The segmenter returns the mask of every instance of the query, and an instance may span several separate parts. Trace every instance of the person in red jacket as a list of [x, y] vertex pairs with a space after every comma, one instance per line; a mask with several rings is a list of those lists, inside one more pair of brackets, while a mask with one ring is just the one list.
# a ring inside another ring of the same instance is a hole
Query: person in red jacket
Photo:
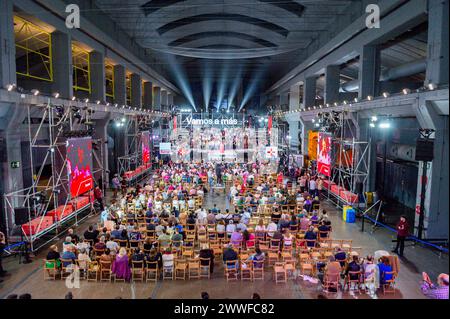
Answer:
[[392, 251], [394, 252], [400, 256], [403, 256], [405, 240], [409, 233], [409, 226], [405, 216], [401, 215], [400, 220], [397, 224], [396, 228], [397, 232], [397, 241], [396, 248]]

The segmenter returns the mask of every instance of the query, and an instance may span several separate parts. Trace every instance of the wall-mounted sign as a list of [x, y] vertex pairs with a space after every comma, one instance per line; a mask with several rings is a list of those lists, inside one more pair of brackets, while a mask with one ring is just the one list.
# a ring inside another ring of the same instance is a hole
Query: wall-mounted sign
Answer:
[[15, 169], [20, 168], [20, 161], [12, 161], [11, 164], [11, 168]]

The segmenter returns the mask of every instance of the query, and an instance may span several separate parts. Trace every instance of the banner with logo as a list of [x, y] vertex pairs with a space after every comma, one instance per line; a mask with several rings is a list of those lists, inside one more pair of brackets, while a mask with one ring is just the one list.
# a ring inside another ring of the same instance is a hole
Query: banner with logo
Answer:
[[278, 157], [278, 149], [277, 147], [269, 146], [270, 147], [266, 147], [265, 154], [265, 158], [269, 160], [276, 160]]
[[317, 154], [318, 152], [317, 164], [318, 169], [318, 173], [330, 177], [331, 175], [331, 137], [329, 134], [325, 133], [319, 133], [318, 145]]

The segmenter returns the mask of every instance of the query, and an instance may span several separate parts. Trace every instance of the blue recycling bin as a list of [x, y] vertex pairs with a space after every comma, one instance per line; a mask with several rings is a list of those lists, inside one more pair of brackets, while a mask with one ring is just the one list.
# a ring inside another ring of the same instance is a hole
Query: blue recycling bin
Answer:
[[356, 217], [356, 211], [353, 209], [348, 209], [346, 212], [346, 223], [355, 223]]

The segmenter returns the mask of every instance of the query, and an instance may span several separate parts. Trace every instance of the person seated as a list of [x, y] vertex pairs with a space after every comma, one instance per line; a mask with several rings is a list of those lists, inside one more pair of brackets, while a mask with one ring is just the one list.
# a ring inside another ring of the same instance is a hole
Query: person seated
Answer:
[[283, 215], [279, 222], [279, 228], [282, 233], [285, 229], [289, 229], [290, 225], [290, 223], [289, 219], [287, 215]]
[[310, 227], [311, 223], [307, 216], [306, 215], [306, 214], [302, 216], [300, 220], [300, 230], [304, 230], [305, 231]]
[[171, 250], [172, 249], [166, 249], [164, 252], [163, 256], [162, 254], [162, 267], [166, 269], [173, 269], [174, 263], [174, 256]]
[[162, 259], [162, 254], [159, 252], [154, 248], [152, 248], [149, 253], [146, 257], [146, 261], [149, 262], [157, 262], [158, 268], [161, 269], [162, 269], [163, 264]]
[[79, 252], [77, 258], [80, 269], [85, 270], [88, 268], [88, 264], [92, 261], [91, 260], [86, 250], [87, 249], [82, 248]]
[[88, 229], [83, 235], [83, 236], [86, 240], [90, 240], [94, 242], [94, 243], [98, 241], [98, 234], [99, 234], [98, 230], [94, 229], [94, 226], [90, 225], [88, 228]]
[[238, 255], [237, 255], [236, 251], [234, 251], [232, 246], [230, 243], [224, 251], [223, 254], [223, 260], [224, 262], [229, 261], [236, 260], [238, 259]]
[[322, 221], [319, 225], [318, 229], [320, 238], [327, 238], [328, 236], [328, 232], [330, 231], [330, 227], [327, 225], [325, 221]]
[[313, 216], [311, 216], [310, 220], [312, 225], [315, 225], [319, 224], [319, 219], [318, 215], [316, 211], [313, 212]]
[[67, 261], [65, 261], [63, 262], [63, 266], [66, 267], [70, 265], [70, 264], [74, 264], [77, 257], [74, 251], [75, 249], [74, 247], [70, 246], [68, 246], [61, 256], [61, 259], [66, 260], [71, 260], [71, 262]]
[[116, 256], [114, 261], [112, 265], [112, 271], [118, 279], [124, 279], [127, 281], [129, 281], [131, 277], [131, 271], [130, 269], [128, 255], [126, 250], [124, 247], [120, 248], [119, 252]]
[[226, 232], [228, 237], [230, 238], [232, 235], [236, 230], [236, 226], [233, 221], [234, 220], [229, 220], [228, 225], [226, 227]]
[[175, 227], [175, 231], [171, 238], [172, 242], [172, 246], [178, 248], [182, 245], [183, 235], [180, 233], [179, 228]]
[[111, 233], [111, 237], [112, 239], [116, 239], [121, 240], [122, 238], [122, 231], [120, 229], [120, 224], [116, 224], [115, 228]]
[[202, 244], [201, 249], [199, 253], [199, 258], [208, 259], [210, 260], [210, 272], [212, 275], [214, 268], [214, 251], [211, 249], [210, 249], [208, 244], [207, 243], [203, 243], [205, 244]]
[[278, 229], [278, 227], [276, 223], [272, 220], [269, 224], [266, 229], [267, 233], [267, 236], [271, 238], [273, 237], [275, 233]]
[[387, 256], [382, 256], [378, 265], [379, 271], [380, 280], [379, 278], [380, 285], [382, 285], [386, 284], [387, 281], [392, 279], [392, 274], [388, 274], [388, 273], [393, 271], [392, 267], [390, 264], [389, 259]]
[[216, 222], [216, 216], [213, 212], [212, 214], [212, 210], [209, 210], [207, 217], [207, 221], [208, 225], [214, 225]]
[[145, 255], [142, 249], [136, 248], [133, 253], [132, 257], [132, 261], [138, 261], [138, 262], [146, 260], [145, 259]]
[[72, 238], [69, 236], [68, 235], [65, 239], [65, 241], [63, 243], [63, 253], [68, 250], [70, 249], [72, 252], [74, 248], [75, 250], [75, 245], [72, 241]]
[[317, 234], [314, 230], [314, 226], [310, 226], [308, 231], [305, 234], [304, 239], [307, 240], [307, 246], [310, 248], [315, 247], [316, 242], [315, 242], [317, 239]]
[[[345, 276], [349, 276], [349, 272], [360, 272], [361, 270], [361, 266], [359, 262], [359, 258], [356, 254], [352, 257], [352, 261], [348, 264], [346, 269], [345, 272]], [[358, 279], [358, 275], [356, 274], [350, 274], [350, 280], [356, 280]]]
[[[324, 282], [324, 278], [326, 278], [330, 281], [337, 282], [339, 282], [340, 278], [341, 269], [342, 269], [339, 262], [335, 260], [335, 256], [330, 256], [328, 261], [324, 267], [323, 276], [319, 276], [319, 277], [323, 283]], [[322, 267], [319, 268], [319, 264], [318, 267], [320, 271]], [[336, 292], [336, 290], [333, 291]], [[334, 288], [335, 289], [338, 287]]]
[[346, 262], [347, 258], [346, 252], [341, 249], [342, 248], [337, 247], [336, 250], [336, 252], [334, 256], [337, 262], [338, 261], [340, 263], [341, 267], [344, 267]]
[[255, 251], [255, 253], [250, 256], [249, 259], [249, 260], [253, 261], [253, 267], [256, 268], [261, 268], [264, 266], [265, 254], [259, 249], [261, 248], [256, 248]]
[[113, 250], [117, 252], [118, 252], [120, 247], [119, 247], [118, 243], [112, 240], [110, 235], [108, 234], [106, 237], [106, 242], [105, 246], [112, 251]]
[[69, 229], [68, 230], [68, 236], [70, 236], [72, 240], [72, 243], [75, 245], [77, 245], [80, 240], [79, 236], [75, 234], [73, 229], [71, 228]]
[[294, 236], [288, 229], [287, 229], [286, 228], [283, 234], [283, 247], [285, 250], [289, 250], [292, 249], [295, 237]]
[[58, 251], [58, 247], [55, 245], [53, 245], [49, 247], [49, 251], [46, 257], [47, 262], [47, 266], [48, 268], [52, 268], [54, 267], [57, 269], [59, 269], [61, 265], [60, 259], [60, 255]]
[[424, 295], [430, 299], [440, 299], [449, 300], [449, 275], [442, 273], [438, 276], [437, 281], [437, 286], [433, 284], [430, 278], [426, 272], [422, 272], [423, 282], [421, 286], [421, 290]]
[[166, 247], [170, 245], [171, 237], [167, 232], [166, 228], [164, 228], [161, 234], [158, 238], [158, 240], [161, 246]]
[[[108, 249], [105, 249], [104, 253], [100, 256], [99, 261], [108, 262], [112, 262], [116, 253], [116, 251], [113, 251], [107, 248]], [[112, 253], [113, 252], [115, 253]]]
[[106, 247], [105, 241], [105, 237], [101, 237], [99, 241], [100, 242], [98, 242], [94, 245], [94, 249], [97, 250], [104, 250]]
[[280, 220], [281, 216], [281, 212], [279, 212], [278, 208], [275, 208], [275, 209], [271, 215], [271, 220], [275, 222], [276, 223]]
[[241, 245], [243, 240], [243, 236], [240, 230], [241, 229], [236, 228], [235, 229], [232, 233], [230, 239], [231, 244], [237, 246]]
[[367, 256], [364, 262], [362, 267], [364, 280], [363, 281], [365, 286], [369, 293], [369, 295], [372, 299], [376, 299], [376, 290], [377, 274], [378, 268], [376, 264], [375, 265], [373, 256], [369, 255], [370, 256]]
[[129, 239], [134, 241], [138, 241], [142, 239], [142, 234], [140, 233], [138, 225], [135, 225], [132, 231], [131, 231], [129, 235]]

